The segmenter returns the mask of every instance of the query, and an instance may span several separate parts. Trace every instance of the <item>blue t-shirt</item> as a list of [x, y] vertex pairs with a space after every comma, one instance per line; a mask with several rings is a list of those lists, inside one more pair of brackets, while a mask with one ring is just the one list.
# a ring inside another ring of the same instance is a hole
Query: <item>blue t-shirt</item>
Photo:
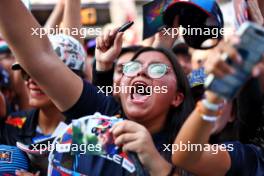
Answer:
[[[110, 96], [106, 96], [98, 92], [97, 88], [89, 83], [84, 81], [83, 91], [79, 99], [75, 105], [64, 113], [64, 114], [68, 121], [72, 121], [72, 118], [77, 119], [88, 115], [92, 115], [96, 112], [103, 114], [101, 115], [113, 116], [121, 113], [121, 106], [114, 98]], [[124, 169], [119, 163], [120, 159], [118, 157], [106, 159], [102, 157], [96, 156], [79, 155], [81, 156], [75, 156], [74, 163], [72, 163], [75, 168], [74, 170], [80, 173], [86, 174], [90, 176], [96, 176], [113, 175], [117, 176], [122, 175], [132, 175]], [[160, 133], [153, 135], [153, 141], [157, 149], [161, 154], [167, 156], [171, 153], [163, 153], [163, 144], [167, 144], [167, 134], [161, 131]], [[146, 171], [142, 170], [141, 172], [147, 175]]]
[[228, 142], [224, 144], [233, 144], [234, 151], [229, 151], [229, 153], [231, 160], [231, 167], [226, 175], [229, 176], [263, 176], [264, 174], [264, 154], [263, 149], [255, 145], [251, 144], [243, 144], [239, 142]]

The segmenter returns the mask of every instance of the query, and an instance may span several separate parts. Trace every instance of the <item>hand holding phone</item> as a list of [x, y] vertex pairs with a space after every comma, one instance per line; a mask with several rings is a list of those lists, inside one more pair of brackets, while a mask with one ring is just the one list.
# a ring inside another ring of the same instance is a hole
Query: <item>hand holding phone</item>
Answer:
[[246, 22], [239, 28], [238, 33], [240, 38], [240, 42], [237, 46], [236, 44], [235, 47], [242, 58], [242, 63], [240, 64], [234, 62], [227, 57], [225, 58], [227, 63], [235, 70], [235, 74], [228, 74], [222, 78], [218, 78], [211, 74], [207, 78], [205, 82], [205, 88], [206, 88], [216, 93], [220, 96], [227, 99], [233, 99], [246, 81], [250, 78], [253, 67], [258, 64], [261, 60], [264, 52], [264, 28], [254, 23]]

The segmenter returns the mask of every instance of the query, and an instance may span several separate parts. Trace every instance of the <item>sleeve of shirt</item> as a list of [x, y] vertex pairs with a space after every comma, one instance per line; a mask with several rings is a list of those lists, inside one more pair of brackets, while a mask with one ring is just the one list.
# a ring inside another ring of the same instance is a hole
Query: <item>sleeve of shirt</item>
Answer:
[[243, 144], [239, 142], [230, 142], [224, 144], [231, 147], [228, 148], [233, 150], [229, 150], [229, 154], [231, 159], [231, 167], [226, 175], [231, 176], [237, 175], [242, 176], [264, 175], [264, 154], [260, 147], [250, 144]]
[[85, 116], [95, 114], [93, 113], [98, 112], [104, 115], [112, 116], [118, 114], [120, 110], [120, 106], [118, 102], [111, 96], [106, 96], [98, 91], [98, 89], [94, 86], [88, 82], [84, 81], [83, 87], [83, 91], [79, 99], [73, 107], [63, 113], [66, 117], [66, 122], [67, 122], [72, 119], [76, 119]]
[[92, 81], [93, 85], [98, 86], [103, 88], [104, 92], [106, 92], [105, 90], [106, 88], [104, 87], [108, 86], [112, 86], [113, 84], [114, 67], [114, 65], [111, 70], [107, 71], [97, 71], [96, 68], [96, 63], [94, 60], [93, 65], [93, 69], [92, 74], [93, 79]]

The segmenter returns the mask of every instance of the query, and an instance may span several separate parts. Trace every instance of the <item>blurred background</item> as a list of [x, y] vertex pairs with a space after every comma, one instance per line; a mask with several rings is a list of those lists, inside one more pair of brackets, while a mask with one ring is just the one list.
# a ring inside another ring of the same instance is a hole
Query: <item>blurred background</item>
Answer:
[[[136, 22], [136, 28], [139, 33], [142, 28], [142, 5], [152, 0], [82, 0], [82, 22], [83, 26], [90, 27], [102, 27], [108, 24], [112, 23], [116, 25], [120, 25], [128, 20], [132, 20]], [[32, 7], [32, 12], [41, 24], [44, 24], [46, 20], [49, 16], [58, 0], [30, 0]], [[232, 4], [231, 0], [218, 0], [221, 5], [221, 9], [223, 10], [225, 16], [229, 16], [225, 20], [227, 25], [232, 25], [233, 22], [231, 18], [233, 12], [232, 8]], [[95, 36], [86, 36], [89, 38], [93, 38]]]
[[[124, 38], [124, 45], [131, 45], [139, 43], [139, 41], [142, 41], [143, 22], [142, 13], [142, 6], [152, 0], [82, 0], [81, 22], [84, 28], [91, 30], [90, 28], [99, 28], [103, 31], [108, 28], [116, 27], [121, 25], [128, 21], [135, 21], [135, 25], [133, 27], [126, 31]], [[31, 6], [31, 10], [33, 14], [39, 22], [40, 24], [44, 25], [56, 4], [59, 0], [30, 0]], [[233, 4], [231, 0], [218, 0], [219, 3], [224, 15], [225, 23], [225, 27], [229, 27], [233, 28], [235, 19], [234, 18]], [[89, 55], [93, 56], [95, 43], [95, 35], [87, 34], [85, 39], [86, 47], [87, 51]]]

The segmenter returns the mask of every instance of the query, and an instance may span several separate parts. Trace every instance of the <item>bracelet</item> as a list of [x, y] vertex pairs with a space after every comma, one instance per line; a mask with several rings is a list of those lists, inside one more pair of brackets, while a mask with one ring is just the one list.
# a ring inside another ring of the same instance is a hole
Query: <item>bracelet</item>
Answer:
[[216, 116], [212, 116], [202, 115], [202, 119], [207, 122], [213, 123], [217, 121], [218, 117]]
[[216, 104], [210, 103], [207, 99], [203, 99], [202, 102], [205, 108], [206, 108], [211, 111], [217, 112], [218, 111], [222, 108], [222, 104]]
[[200, 115], [200, 116], [202, 119], [203, 120], [207, 122], [213, 123], [217, 121], [219, 115], [220, 117], [222, 113], [222, 111], [220, 110], [214, 112], [216, 113], [212, 113], [215, 115], [207, 115], [207, 112], [208, 110], [200, 100], [197, 104], [197, 109]]
[[174, 173], [176, 169], [176, 166], [174, 165], [172, 165], [171, 169], [168, 175], [166, 176], [173, 176]]

